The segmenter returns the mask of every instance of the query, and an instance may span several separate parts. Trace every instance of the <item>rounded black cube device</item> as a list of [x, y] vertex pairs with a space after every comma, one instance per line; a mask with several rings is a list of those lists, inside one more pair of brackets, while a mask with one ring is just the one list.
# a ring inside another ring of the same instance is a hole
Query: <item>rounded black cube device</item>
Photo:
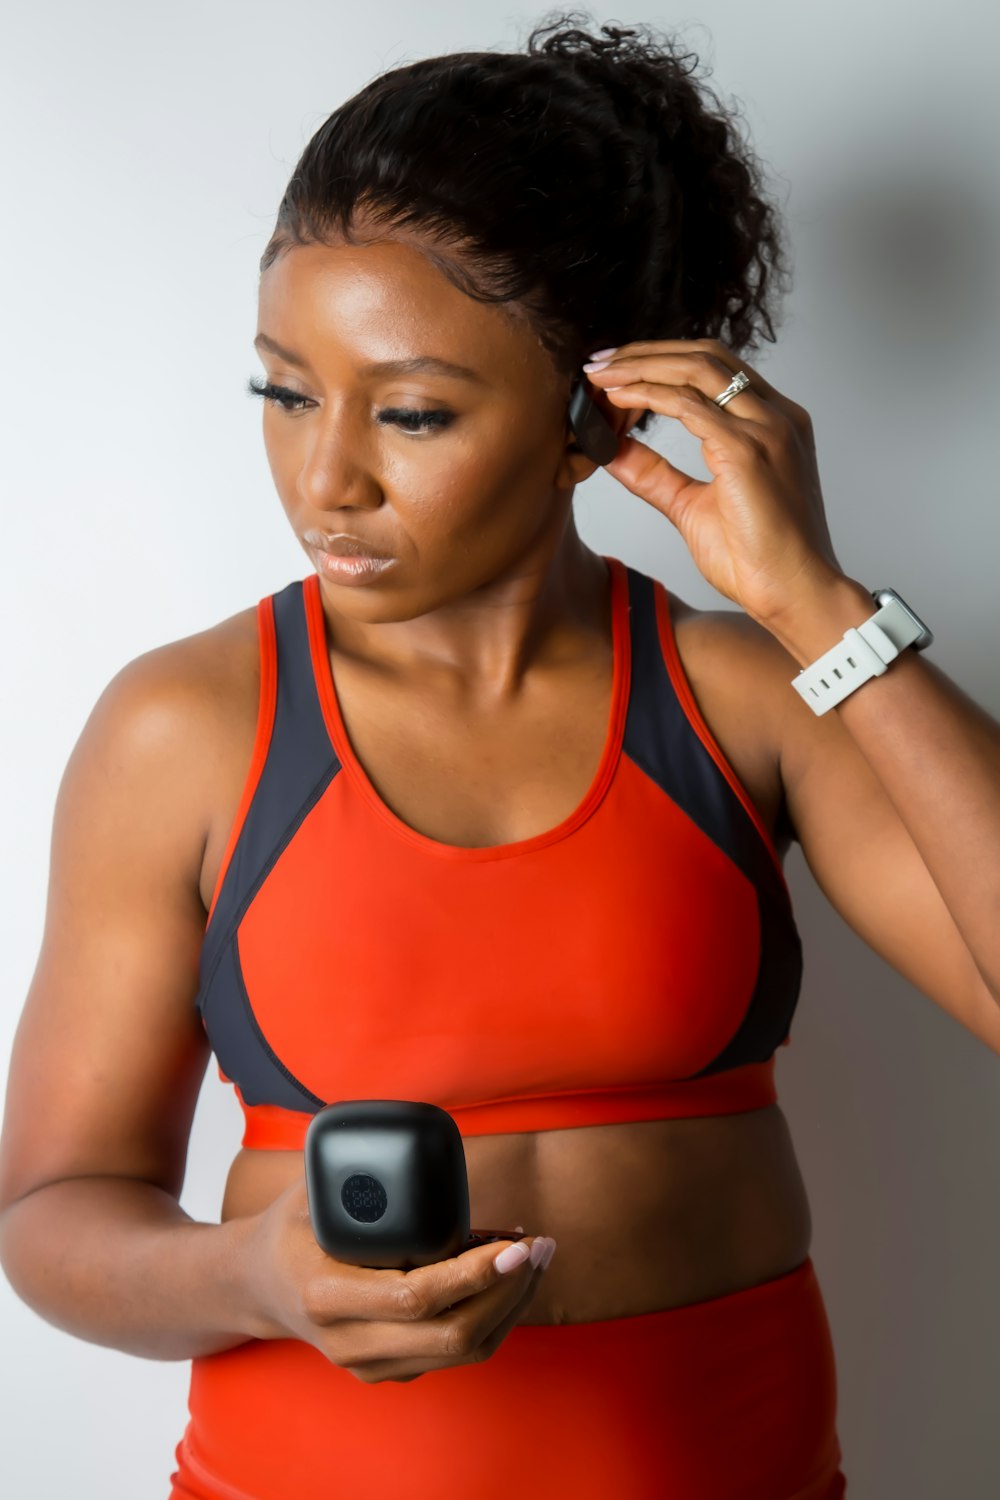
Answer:
[[467, 1169], [461, 1133], [450, 1114], [436, 1105], [418, 1101], [357, 1099], [335, 1102], [320, 1109], [309, 1123], [304, 1150], [308, 1205], [313, 1232], [323, 1251], [342, 1261], [366, 1267], [408, 1269], [452, 1257], [466, 1248], [470, 1240], [470, 1209]]

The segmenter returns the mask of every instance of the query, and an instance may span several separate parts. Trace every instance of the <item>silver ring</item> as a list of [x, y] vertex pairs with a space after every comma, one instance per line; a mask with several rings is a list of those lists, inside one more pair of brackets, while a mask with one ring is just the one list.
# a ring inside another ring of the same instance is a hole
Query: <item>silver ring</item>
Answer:
[[739, 370], [723, 392], [713, 399], [714, 403], [722, 408], [738, 394], [750, 385], [750, 378], [744, 370]]

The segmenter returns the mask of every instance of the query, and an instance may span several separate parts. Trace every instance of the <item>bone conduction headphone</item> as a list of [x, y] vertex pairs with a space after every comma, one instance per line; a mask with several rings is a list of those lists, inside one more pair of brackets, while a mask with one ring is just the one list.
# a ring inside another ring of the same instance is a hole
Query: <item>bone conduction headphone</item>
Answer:
[[575, 382], [570, 397], [568, 409], [569, 424], [582, 451], [596, 463], [604, 465], [612, 461], [618, 451], [619, 439], [613, 428], [587, 391], [585, 381], [581, 379]]

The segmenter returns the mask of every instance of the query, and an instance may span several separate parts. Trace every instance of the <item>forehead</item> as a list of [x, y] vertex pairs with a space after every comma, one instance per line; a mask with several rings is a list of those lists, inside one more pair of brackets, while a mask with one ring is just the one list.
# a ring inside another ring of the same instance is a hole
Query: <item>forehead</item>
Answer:
[[416, 246], [395, 239], [353, 244], [295, 246], [278, 257], [260, 279], [258, 328], [287, 347], [306, 353], [328, 346], [355, 348], [367, 359], [388, 359], [409, 353], [451, 354], [465, 364], [484, 369], [490, 359], [523, 356], [525, 343], [534, 344], [533, 336], [511, 310], [478, 302], [453, 285]]

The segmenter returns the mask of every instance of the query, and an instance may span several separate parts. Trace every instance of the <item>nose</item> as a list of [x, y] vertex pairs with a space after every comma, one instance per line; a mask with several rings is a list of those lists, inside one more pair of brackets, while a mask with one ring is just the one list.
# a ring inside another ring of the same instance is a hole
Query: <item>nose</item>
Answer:
[[347, 433], [344, 417], [331, 416], [328, 420], [313, 424], [296, 479], [296, 489], [302, 502], [317, 512], [343, 508], [372, 509], [383, 503], [384, 496], [380, 485], [357, 442]]

